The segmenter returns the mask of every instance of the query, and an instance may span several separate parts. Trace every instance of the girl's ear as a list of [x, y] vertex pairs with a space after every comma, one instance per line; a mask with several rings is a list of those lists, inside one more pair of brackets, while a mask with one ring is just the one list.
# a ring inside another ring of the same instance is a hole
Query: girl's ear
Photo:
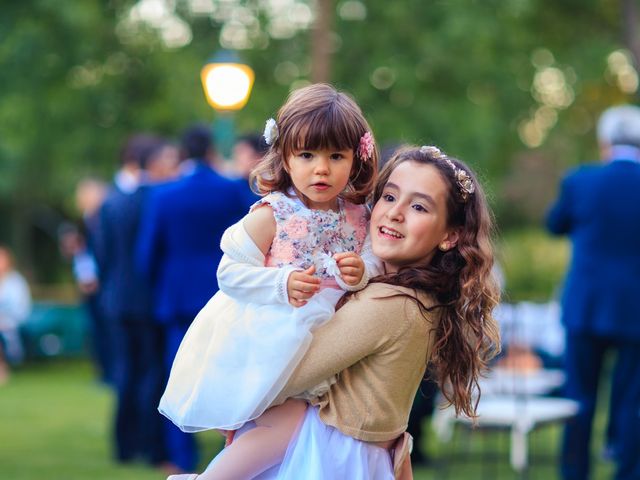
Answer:
[[455, 228], [449, 230], [443, 239], [441, 244], [445, 243], [448, 244], [448, 249], [454, 248], [457, 244], [460, 237], [461, 228]]

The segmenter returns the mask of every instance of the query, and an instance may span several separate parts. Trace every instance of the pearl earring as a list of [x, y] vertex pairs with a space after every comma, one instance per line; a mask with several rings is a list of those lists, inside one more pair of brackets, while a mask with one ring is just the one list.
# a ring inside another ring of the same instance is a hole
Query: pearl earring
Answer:
[[442, 251], [448, 251], [449, 249], [449, 243], [447, 242], [443, 242], [439, 245], [439, 249]]

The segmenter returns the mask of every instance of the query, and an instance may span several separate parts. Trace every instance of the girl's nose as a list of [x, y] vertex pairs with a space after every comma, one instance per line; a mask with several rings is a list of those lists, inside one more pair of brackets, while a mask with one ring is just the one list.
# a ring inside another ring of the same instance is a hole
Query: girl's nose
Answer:
[[387, 216], [390, 220], [399, 222], [403, 221], [404, 217], [402, 207], [399, 203], [395, 203], [387, 212]]
[[315, 164], [315, 169], [314, 169], [316, 174], [328, 174], [330, 167], [329, 160], [323, 156], [319, 156]]

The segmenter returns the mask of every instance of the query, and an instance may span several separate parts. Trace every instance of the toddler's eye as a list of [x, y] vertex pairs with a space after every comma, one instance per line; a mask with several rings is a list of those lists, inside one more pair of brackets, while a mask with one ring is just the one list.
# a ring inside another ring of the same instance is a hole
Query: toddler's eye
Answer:
[[340, 153], [333, 153], [330, 158], [333, 160], [340, 160], [344, 158], [344, 156]]
[[413, 209], [418, 211], [421, 212], [427, 212], [427, 209], [423, 206], [419, 204], [416, 204], [412, 206]]
[[311, 159], [313, 156], [313, 154], [309, 152], [302, 152], [298, 155], [302, 158], [307, 159]]
[[382, 197], [385, 201], [390, 202], [394, 201], [395, 200], [393, 196], [394, 195], [388, 194], [383, 194]]

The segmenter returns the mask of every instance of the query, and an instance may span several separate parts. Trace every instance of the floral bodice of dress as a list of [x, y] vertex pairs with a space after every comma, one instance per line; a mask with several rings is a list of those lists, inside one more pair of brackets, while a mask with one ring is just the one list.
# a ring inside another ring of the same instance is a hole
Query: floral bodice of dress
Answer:
[[334, 268], [330, 259], [334, 254], [349, 251], [360, 254], [366, 238], [369, 214], [366, 206], [353, 204], [340, 198], [338, 199], [339, 211], [327, 210], [328, 211], [308, 209], [294, 194], [290, 197], [280, 192], [274, 192], [262, 198], [252, 208], [267, 204], [272, 208], [276, 224], [276, 234], [265, 261], [266, 266], [278, 267], [289, 266], [306, 269], [313, 265], [316, 265], [316, 275], [324, 279], [331, 279]]

